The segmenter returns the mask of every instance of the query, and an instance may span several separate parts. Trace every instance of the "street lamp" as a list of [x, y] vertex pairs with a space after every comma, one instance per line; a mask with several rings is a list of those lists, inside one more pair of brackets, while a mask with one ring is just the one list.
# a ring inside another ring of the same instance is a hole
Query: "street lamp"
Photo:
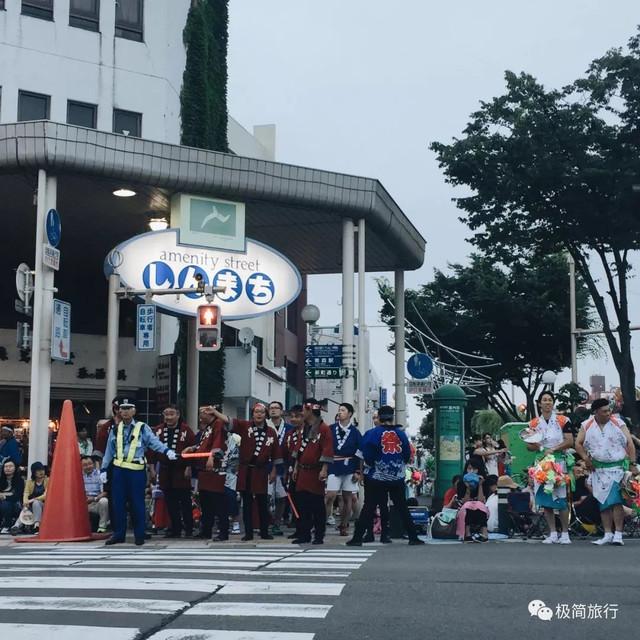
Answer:
[[557, 374], [550, 370], [548, 370], [543, 372], [541, 380], [545, 386], [545, 390], [549, 389], [553, 390], [555, 382], [557, 378]]
[[165, 214], [159, 212], [153, 211], [149, 211], [145, 214], [147, 219], [147, 224], [151, 231], [158, 231], [167, 230], [169, 223]]
[[[307, 326], [308, 329], [307, 334], [311, 339], [311, 344], [313, 344], [315, 335], [313, 329], [320, 317], [320, 310], [316, 305], [308, 304], [301, 310], [301, 317]], [[312, 379], [310, 383], [312, 396], [315, 397], [316, 387], [315, 379]]]

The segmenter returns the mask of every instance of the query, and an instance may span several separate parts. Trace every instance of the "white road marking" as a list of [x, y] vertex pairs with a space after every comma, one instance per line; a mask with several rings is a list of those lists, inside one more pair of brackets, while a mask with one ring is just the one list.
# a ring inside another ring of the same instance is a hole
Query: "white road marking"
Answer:
[[233, 560], [225, 560], [217, 561], [204, 559], [200, 560], [166, 560], [154, 559], [140, 560], [134, 557], [127, 559], [76, 559], [58, 560], [26, 558], [10, 559], [2, 562], [6, 566], [29, 566], [33, 565], [48, 566], [68, 566], [80, 563], [84, 566], [94, 566], [101, 567], [106, 565], [113, 566], [125, 566], [163, 567], [189, 567], [204, 568], [208, 567], [252, 568], [257, 568], [266, 562], [249, 562]]
[[13, 638], [17, 640], [42, 640], [46, 637], [50, 640], [93, 640], [133, 640], [139, 633], [139, 629], [114, 627], [103, 627], [41, 624], [22, 624], [0, 623], [0, 638]]
[[[286, 571], [277, 570], [278, 565], [274, 565], [274, 569], [255, 570], [237, 569], [204, 569], [198, 568], [184, 569], [172, 567], [158, 568], [149, 567], [145, 572], [146, 574], [159, 573], [172, 573], [219, 575], [264, 576], [303, 577], [319, 577], [344, 578], [349, 577], [350, 572], [344, 572], [324, 571], [320, 572], [306, 571], [302, 572]], [[139, 573], [139, 569], [135, 568], [128, 570], [124, 567], [120, 568], [79, 566], [67, 567], [57, 567], [49, 569], [45, 567], [0, 567], [0, 575], [6, 572], [11, 574], [20, 573], [34, 573], [46, 571], [54, 571], [58, 573], [66, 573], [70, 572], [91, 574], [116, 573], [120, 574], [125, 573]], [[129, 576], [122, 576], [126, 579]]]
[[106, 598], [68, 597], [5, 596], [0, 599], [0, 609], [33, 610], [96, 611], [94, 612], [126, 613], [167, 614], [175, 612], [189, 605], [187, 601], [167, 600], [141, 599]]
[[277, 565], [272, 565], [284, 569], [300, 569], [304, 568], [313, 569], [328, 569], [326, 570], [346, 569], [357, 570], [362, 564], [349, 564], [325, 562], [278, 562]]
[[248, 595], [255, 594], [290, 595], [331, 596], [339, 596], [345, 585], [340, 583], [323, 583], [287, 582], [229, 581], [217, 592], [222, 595]]
[[225, 616], [277, 617], [310, 618], [325, 618], [331, 608], [331, 605], [305, 604], [257, 602], [206, 602], [198, 604], [186, 611], [184, 615]]
[[195, 629], [164, 629], [151, 636], [148, 640], [313, 640], [315, 634], [311, 633], [280, 632], [242, 631]]
[[[155, 591], [177, 591], [210, 593], [221, 587], [219, 593], [240, 595], [253, 594], [298, 595], [339, 596], [345, 585], [340, 583], [280, 582], [238, 581], [170, 578], [160, 577], [156, 578], [136, 576], [123, 578], [100, 577], [95, 587], [104, 593], [115, 590], [119, 592], [131, 590]], [[57, 592], [63, 590], [87, 590], [88, 585], [77, 578], [54, 576], [26, 576], [17, 581], [0, 583], [0, 591], [11, 591], [33, 589], [50, 589]]]

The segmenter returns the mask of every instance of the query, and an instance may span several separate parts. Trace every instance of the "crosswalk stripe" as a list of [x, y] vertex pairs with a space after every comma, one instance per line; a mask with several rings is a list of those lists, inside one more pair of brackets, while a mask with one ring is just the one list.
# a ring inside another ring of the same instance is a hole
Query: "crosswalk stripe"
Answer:
[[110, 598], [104, 597], [98, 598], [80, 597], [76, 598], [70, 597], [5, 596], [0, 599], [0, 610], [54, 610], [77, 611], [87, 611], [117, 613], [169, 614], [184, 608], [190, 604], [186, 601], [168, 600]]
[[[62, 625], [5, 623], [0, 623], [0, 638], [13, 638], [17, 640], [41, 640], [45, 637], [55, 640], [98, 640], [133, 640], [139, 633], [139, 629], [129, 628]], [[183, 635], [182, 640], [187, 636]]]
[[261, 640], [313, 640], [315, 634], [311, 633], [283, 632], [245, 631], [218, 630], [198, 629], [163, 629], [150, 637], [149, 640]]
[[362, 564], [351, 564], [324, 562], [277, 562], [277, 567], [284, 569], [300, 569], [305, 568], [328, 569], [326, 570], [335, 569], [350, 569], [354, 570], [359, 568]]
[[276, 582], [240, 581], [228, 581], [217, 593], [225, 595], [256, 595], [260, 594], [283, 595], [337, 596], [339, 596], [345, 584], [335, 583]]
[[71, 558], [67, 559], [23, 558], [7, 558], [6, 564], [25, 565], [37, 565], [60, 566], [71, 565], [75, 563], [82, 563], [83, 565], [93, 565], [98, 564], [103, 566], [107, 564], [114, 566], [126, 565], [137, 566], [149, 566], [152, 561], [154, 565], [161, 566], [199, 566], [222, 567], [226, 566], [246, 568], [256, 568], [268, 561], [250, 561], [236, 560], [231, 558], [220, 560], [209, 560], [205, 558], [198, 560], [164, 559], [157, 559], [153, 558], [145, 559], [138, 559], [134, 556], [131, 558], [103, 559], [105, 558], [75, 559]]
[[[273, 570], [267, 567], [263, 570], [235, 569], [180, 568], [171, 567], [159, 568], [149, 567], [145, 570], [145, 574], [164, 573], [177, 574], [175, 573], [194, 574], [199, 573], [211, 575], [271, 576], [292, 577], [305, 577], [344, 578], [349, 577], [350, 572], [330, 571], [306, 571], [302, 572], [288, 571], [281, 571], [276, 568], [280, 565], [274, 565]], [[4, 573], [34, 573], [43, 571], [54, 570], [58, 573], [85, 573], [90, 574], [101, 573], [139, 573], [139, 568], [133, 568], [128, 570], [124, 567], [117, 568], [113, 567], [69, 566], [50, 568], [35, 566], [0, 566], [0, 575]]]
[[325, 618], [331, 608], [331, 605], [305, 604], [257, 602], [204, 602], [186, 610], [185, 615], [226, 616], [279, 617], [310, 618]]
[[[221, 587], [219, 593], [242, 595], [251, 594], [339, 596], [345, 584], [337, 583], [308, 582], [236, 581], [169, 578], [155, 578], [136, 576], [123, 578], [100, 577], [96, 584], [96, 589], [105, 592], [114, 590], [121, 591], [134, 590], [155, 591], [174, 591], [210, 593]], [[88, 585], [74, 578], [45, 576], [26, 576], [17, 581], [6, 583], [0, 583], [0, 591], [12, 591], [29, 589], [76, 590], [87, 591]]]

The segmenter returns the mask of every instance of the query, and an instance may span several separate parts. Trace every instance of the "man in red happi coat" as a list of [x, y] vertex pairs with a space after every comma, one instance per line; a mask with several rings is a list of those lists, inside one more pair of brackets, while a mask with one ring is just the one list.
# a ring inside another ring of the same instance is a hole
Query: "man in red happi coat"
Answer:
[[245, 534], [241, 541], [253, 540], [253, 508], [254, 498], [257, 503], [260, 525], [260, 535], [262, 539], [273, 539], [268, 530], [269, 522], [268, 489], [269, 482], [274, 481], [276, 474], [276, 465], [283, 462], [278, 441], [277, 433], [273, 427], [267, 425], [266, 421], [267, 407], [261, 403], [256, 403], [253, 408], [251, 421], [232, 419], [214, 409], [214, 415], [228, 425], [227, 429], [241, 436], [237, 485], [237, 490], [241, 493], [243, 506], [243, 518]]
[[[294, 544], [311, 542], [315, 545], [323, 544], [326, 527], [326, 509], [324, 500], [329, 464], [333, 462], [334, 455], [332, 434], [328, 426], [322, 421], [319, 403], [313, 398], [308, 398], [303, 405], [304, 424], [301, 441], [294, 455], [296, 461], [293, 476], [296, 488], [296, 498], [301, 520], [299, 527], [299, 537], [293, 540]], [[311, 538], [311, 530], [313, 526], [314, 532], [313, 542]]]
[[179, 458], [182, 452], [193, 445], [195, 441], [195, 435], [189, 426], [182, 420], [179, 408], [174, 404], [170, 404], [163, 411], [163, 422], [153, 429], [159, 440], [165, 444], [179, 456], [175, 461], [168, 460], [166, 456], [151, 452], [147, 454], [152, 476], [155, 476], [155, 465], [159, 465], [159, 485], [164, 495], [171, 524], [170, 530], [164, 535], [171, 538], [180, 538], [183, 527], [186, 537], [191, 537], [193, 533], [193, 524], [191, 490], [191, 467], [184, 459]]

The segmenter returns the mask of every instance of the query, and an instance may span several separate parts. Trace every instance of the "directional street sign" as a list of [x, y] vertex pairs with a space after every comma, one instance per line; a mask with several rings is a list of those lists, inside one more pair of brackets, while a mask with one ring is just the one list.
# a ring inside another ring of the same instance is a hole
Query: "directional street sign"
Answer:
[[414, 379], [421, 380], [428, 378], [431, 374], [433, 370], [433, 363], [430, 357], [426, 354], [416, 353], [409, 358], [407, 365], [408, 372]]
[[425, 395], [433, 394], [434, 391], [433, 380], [418, 380], [414, 379], [406, 382], [406, 392], [410, 394], [419, 395]]
[[341, 379], [344, 375], [344, 370], [341, 368], [332, 367], [334, 368], [305, 368], [305, 378], [310, 379]]
[[53, 304], [52, 330], [51, 343], [51, 358], [55, 360], [66, 361], [70, 360], [71, 318], [71, 305], [69, 303], [54, 299]]
[[61, 224], [60, 217], [56, 209], [50, 209], [47, 214], [45, 226], [47, 238], [50, 245], [55, 248], [59, 244], [61, 237]]
[[305, 345], [305, 377], [313, 379], [338, 379], [342, 377], [343, 353], [343, 348], [341, 344], [321, 344], [317, 345]]

